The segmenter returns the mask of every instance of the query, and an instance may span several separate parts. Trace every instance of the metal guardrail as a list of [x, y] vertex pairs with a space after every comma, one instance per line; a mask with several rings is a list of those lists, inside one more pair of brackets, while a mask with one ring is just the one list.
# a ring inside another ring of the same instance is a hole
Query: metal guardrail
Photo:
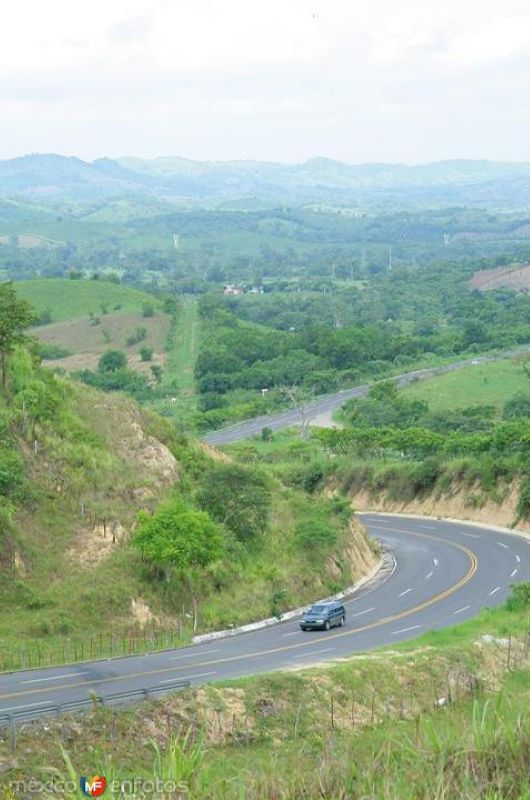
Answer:
[[21, 722], [35, 720], [44, 715], [58, 716], [62, 714], [84, 710], [91, 707], [103, 707], [115, 705], [134, 699], [148, 699], [154, 695], [182, 690], [191, 686], [191, 680], [178, 680], [173, 682], [146, 688], [129, 690], [106, 695], [91, 695], [86, 698], [43, 707], [37, 707], [11, 712], [0, 712], [0, 728], [9, 728], [11, 732], [11, 747], [14, 751], [16, 744], [16, 725]]

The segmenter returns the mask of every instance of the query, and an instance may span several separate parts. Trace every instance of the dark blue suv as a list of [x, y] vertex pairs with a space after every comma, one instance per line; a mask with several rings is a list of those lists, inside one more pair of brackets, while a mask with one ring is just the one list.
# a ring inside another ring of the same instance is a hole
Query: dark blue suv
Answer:
[[308, 611], [304, 613], [299, 625], [303, 631], [314, 629], [321, 629], [328, 630], [334, 626], [342, 626], [345, 624], [346, 614], [344, 606], [335, 600], [330, 602], [324, 602], [313, 605]]

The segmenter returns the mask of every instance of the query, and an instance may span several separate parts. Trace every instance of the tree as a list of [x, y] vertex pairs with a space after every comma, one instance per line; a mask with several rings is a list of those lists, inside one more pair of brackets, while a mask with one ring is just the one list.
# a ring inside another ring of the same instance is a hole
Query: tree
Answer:
[[2, 375], [2, 386], [4, 390], [6, 386], [8, 358], [16, 345], [25, 341], [24, 331], [35, 322], [36, 316], [35, 311], [29, 302], [18, 298], [12, 281], [0, 284], [0, 355]]
[[368, 397], [375, 400], [393, 401], [397, 399], [398, 393], [398, 389], [396, 383], [391, 380], [385, 380], [377, 383], [370, 388]]
[[259, 471], [234, 464], [219, 464], [207, 473], [203, 480], [203, 486], [199, 494], [199, 502], [217, 521], [224, 523], [241, 541], [250, 540], [267, 528], [270, 505], [270, 492], [266, 478]]
[[124, 353], [118, 350], [109, 350], [100, 357], [98, 364], [98, 369], [99, 373], [116, 372], [127, 367], [127, 359]]
[[223, 540], [219, 529], [207, 512], [194, 510], [180, 498], [165, 503], [152, 515], [142, 511], [139, 516], [139, 524], [134, 534], [133, 545], [150, 564], [169, 581], [174, 569], [184, 573], [188, 570], [199, 567], [203, 568], [223, 556]]

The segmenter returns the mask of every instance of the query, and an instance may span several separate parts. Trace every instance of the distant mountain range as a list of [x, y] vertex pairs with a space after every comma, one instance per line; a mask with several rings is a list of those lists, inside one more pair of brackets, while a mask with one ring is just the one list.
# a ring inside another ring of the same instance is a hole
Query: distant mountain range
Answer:
[[0, 162], [0, 196], [22, 195], [34, 199], [83, 202], [134, 194], [155, 196], [170, 202], [193, 206], [204, 205], [231, 208], [253, 208], [284, 204], [313, 204], [367, 208], [392, 208], [460, 205], [489, 207], [496, 210], [517, 210], [529, 205], [530, 163], [455, 160], [410, 166], [399, 164], [370, 164], [352, 165], [325, 158], [314, 158], [297, 165], [256, 161], [194, 161], [176, 157], [157, 158], [149, 160], [131, 157], [112, 159], [103, 158], [90, 162], [54, 154], [34, 154]]

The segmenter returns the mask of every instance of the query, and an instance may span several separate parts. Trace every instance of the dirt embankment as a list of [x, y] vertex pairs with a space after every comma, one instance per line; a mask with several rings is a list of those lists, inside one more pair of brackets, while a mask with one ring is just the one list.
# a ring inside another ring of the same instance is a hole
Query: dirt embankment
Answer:
[[[353, 506], [358, 511], [378, 510], [382, 511], [408, 513], [473, 521], [505, 527], [513, 526], [517, 516], [518, 489], [511, 483], [499, 496], [499, 502], [495, 502], [492, 498], [481, 493], [477, 487], [459, 487], [446, 494], [434, 494], [405, 501], [393, 498], [384, 493], [372, 494], [366, 490], [350, 494]], [[530, 532], [530, 521], [521, 521], [516, 523], [518, 529]]]
[[379, 556], [374, 546], [368, 538], [365, 530], [358, 520], [354, 519], [350, 525], [352, 536], [351, 545], [346, 549], [346, 554], [351, 570], [351, 574], [353, 582], [358, 581], [372, 571], [379, 561]]
[[334, 556], [328, 556], [325, 563], [326, 569], [329, 575], [342, 583], [346, 582], [351, 586], [372, 573], [378, 564], [380, 559], [375, 547], [367, 537], [365, 529], [357, 519], [352, 519], [350, 523], [351, 538], [343, 553], [343, 560], [341, 565]]

